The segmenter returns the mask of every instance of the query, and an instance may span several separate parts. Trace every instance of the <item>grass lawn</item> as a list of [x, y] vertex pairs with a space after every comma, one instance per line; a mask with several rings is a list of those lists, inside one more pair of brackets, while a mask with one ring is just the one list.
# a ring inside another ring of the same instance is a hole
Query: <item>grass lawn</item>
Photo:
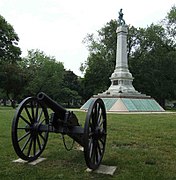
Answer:
[[[127, 180], [132, 179], [136, 180], [140, 179], [156, 179], [161, 180], [176, 179], [176, 114], [133, 114], [129, 115], [121, 114], [108, 114], [108, 132], [106, 148], [102, 164], [112, 166], [117, 166], [117, 170], [113, 176], [85, 172], [86, 168], [83, 152], [74, 150], [70, 151], [66, 151], [62, 142], [61, 135], [59, 134], [50, 133], [46, 148], [41, 156], [47, 158], [46, 160], [35, 166], [27, 164], [13, 163], [12, 160], [18, 159], [18, 158], [13, 149], [11, 141], [11, 125], [14, 113], [13, 109], [0, 107], [0, 179], [20, 179], [25, 180], [32, 179], [83, 179], [81, 180], [90, 179], [98, 179], [105, 180], [110, 179]], [[83, 126], [86, 113], [82, 112], [75, 112]], [[68, 138], [68, 143], [72, 143], [71, 142]]]

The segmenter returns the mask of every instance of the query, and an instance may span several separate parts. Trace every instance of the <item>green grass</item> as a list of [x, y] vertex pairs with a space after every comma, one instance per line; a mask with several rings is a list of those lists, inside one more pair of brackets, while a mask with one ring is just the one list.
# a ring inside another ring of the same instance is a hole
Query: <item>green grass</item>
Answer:
[[[165, 179], [176, 179], [176, 114], [144, 114], [146, 115], [138, 114], [132, 115], [108, 114], [108, 132], [106, 148], [102, 164], [113, 166], [117, 166], [117, 170], [113, 176], [85, 172], [86, 168], [87, 168], [84, 159], [83, 152], [74, 150], [70, 151], [65, 151], [60, 134], [54, 134], [50, 133], [47, 145], [42, 155], [46, 160], [35, 166], [27, 164], [14, 163], [11, 161], [18, 158], [13, 149], [11, 141], [11, 125], [14, 113], [14, 111], [10, 108], [4, 108], [0, 107], [0, 179], [26, 179], [24, 180], [33, 179], [100, 179], [104, 180], [111, 179], [125, 180], [132, 179], [136, 180], [141, 179], [156, 179], [160, 180]], [[84, 124], [85, 116], [85, 112], [75, 112], [83, 126]], [[68, 143], [72, 143], [68, 139]]]

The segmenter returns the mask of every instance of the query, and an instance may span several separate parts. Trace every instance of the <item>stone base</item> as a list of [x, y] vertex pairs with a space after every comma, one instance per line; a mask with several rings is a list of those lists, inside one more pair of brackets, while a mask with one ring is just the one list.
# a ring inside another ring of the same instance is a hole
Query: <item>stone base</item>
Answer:
[[142, 95], [140, 96], [129, 96], [131, 95], [125, 96], [121, 94], [122, 95], [116, 96], [105, 96], [95, 95], [86, 102], [81, 108], [83, 110], [87, 110], [94, 98], [101, 98], [104, 102], [106, 109], [107, 112], [163, 112], [165, 111], [154, 99], [149, 96]]
[[144, 94], [138, 93], [128, 93], [130, 92], [126, 93], [119, 93], [111, 94], [107, 93], [103, 92], [105, 93], [100, 93], [97, 95], [93, 95], [94, 98], [130, 98], [145, 99], [150, 99], [151, 97], [152, 96], [148, 96]]
[[12, 162], [25, 164], [26, 163], [31, 165], [35, 165], [47, 159], [45, 158], [43, 158], [39, 157], [39, 158], [31, 162], [26, 161], [21, 159], [21, 158], [14, 160]]
[[151, 98], [151, 97], [144, 94], [141, 94], [141, 92], [136, 91], [132, 85], [130, 86], [119, 86], [121, 85], [115, 86], [111, 85], [109, 89], [107, 91], [100, 93], [97, 94], [99, 95], [95, 95], [92, 97], [111, 97], [109, 98], [114, 97], [135, 97], [139, 98], [137, 97], [142, 98]]
[[[115, 166], [99, 165], [101, 166], [97, 167], [99, 168], [92, 172], [109, 175], [113, 175], [115, 172], [117, 167]], [[86, 172], [91, 172], [93, 171], [92, 170], [88, 168], [87, 167]]]

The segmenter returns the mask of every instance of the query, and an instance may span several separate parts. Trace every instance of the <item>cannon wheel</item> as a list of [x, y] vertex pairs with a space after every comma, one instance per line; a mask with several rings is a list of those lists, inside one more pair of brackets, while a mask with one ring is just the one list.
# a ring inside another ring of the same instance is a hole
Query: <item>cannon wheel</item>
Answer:
[[97, 98], [99, 99], [94, 99], [90, 106], [89, 107], [86, 118], [86, 120], [84, 128], [84, 140], [85, 144], [84, 149], [84, 154], [86, 163], [89, 168], [94, 170], [98, 168], [102, 160], [104, 153], [105, 149], [106, 137], [107, 131], [106, 112], [104, 104], [102, 100], [102, 99]]
[[16, 111], [12, 124], [12, 141], [14, 149], [18, 156], [22, 159], [28, 161], [32, 161], [38, 158], [45, 148], [47, 142], [48, 136], [48, 131], [44, 132], [38, 130], [41, 125], [47, 125], [49, 124], [49, 120], [47, 110], [37, 99], [32, 97], [28, 97], [21, 102]]

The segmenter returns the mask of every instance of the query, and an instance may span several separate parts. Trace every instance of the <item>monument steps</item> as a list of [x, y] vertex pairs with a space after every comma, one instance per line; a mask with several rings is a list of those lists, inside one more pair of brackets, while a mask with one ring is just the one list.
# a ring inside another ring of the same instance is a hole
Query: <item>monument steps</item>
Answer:
[[[113, 97], [105, 98], [103, 97], [102, 99], [104, 102], [106, 109], [106, 111], [111, 112], [164, 112], [164, 109], [152, 98], [142, 98], [144, 99], [138, 98], [132, 98], [126, 97], [128, 98], [122, 97], [124, 98], [118, 97]], [[96, 97], [92, 97], [80, 108], [83, 110], [87, 110], [90, 104], [93, 100]]]

